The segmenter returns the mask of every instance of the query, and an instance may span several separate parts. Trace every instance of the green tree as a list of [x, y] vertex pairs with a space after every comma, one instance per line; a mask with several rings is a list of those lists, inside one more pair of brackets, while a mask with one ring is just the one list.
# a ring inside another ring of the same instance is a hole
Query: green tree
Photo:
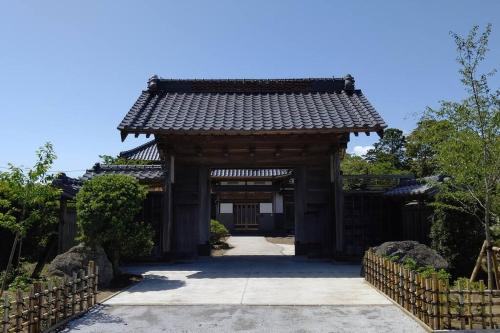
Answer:
[[140, 160], [134, 160], [125, 158], [120, 156], [114, 157], [110, 155], [99, 155], [103, 164], [112, 165], [145, 165], [152, 164], [152, 161]]
[[395, 168], [391, 162], [378, 160], [370, 161], [360, 156], [346, 154], [343, 159], [341, 163], [341, 169], [344, 175], [372, 175], [395, 174], [400, 174], [405, 172], [401, 170], [396, 168]]
[[368, 151], [365, 157], [368, 161], [375, 163], [388, 163], [395, 169], [402, 170], [406, 168], [405, 149], [406, 138], [401, 130], [394, 128], [386, 129], [382, 138], [380, 138], [378, 142], [374, 144], [374, 148]]
[[147, 191], [135, 178], [125, 175], [102, 175], [85, 182], [77, 196], [77, 219], [81, 240], [90, 245], [101, 245], [111, 259], [115, 276], [119, 274], [119, 263], [122, 255], [141, 257], [150, 254], [153, 244], [153, 233], [152, 228], [136, 218], [142, 207]]
[[[427, 119], [447, 121], [452, 129], [447, 138], [438, 146], [436, 157], [439, 168], [445, 174], [450, 176], [450, 180], [442, 185], [438, 200], [443, 205], [470, 214], [483, 224], [486, 242], [491, 245], [490, 225], [498, 220], [498, 197], [500, 169], [500, 94], [500, 90], [491, 91], [488, 80], [495, 72], [481, 73], [479, 67], [484, 60], [488, 50], [488, 41], [491, 31], [491, 25], [488, 25], [483, 33], [479, 33], [479, 26], [474, 26], [467, 36], [463, 37], [451, 32], [457, 47], [460, 79], [467, 93], [467, 97], [459, 102], [448, 101], [442, 102], [440, 109], [429, 109], [426, 114]], [[488, 246], [487, 256], [488, 276], [488, 287], [492, 288], [491, 250]]]
[[405, 147], [406, 159], [409, 169], [417, 177], [424, 177], [433, 175], [440, 173], [439, 166], [436, 155], [440, 144], [449, 137], [451, 131], [453, 130], [450, 124], [445, 120], [424, 119], [419, 120], [416, 128], [406, 137], [406, 143]]
[[[36, 151], [37, 160], [34, 166], [30, 169], [25, 169], [9, 164], [9, 170], [5, 172], [0, 172], [0, 227], [4, 228], [13, 233], [14, 239], [7, 266], [5, 276], [6, 277], [12, 265], [14, 255], [17, 247], [18, 255], [18, 263], [21, 253], [23, 240], [31, 229], [35, 227], [48, 226], [50, 231], [50, 226], [56, 225], [58, 221], [58, 211], [60, 194], [60, 190], [54, 188], [51, 184], [52, 177], [49, 175], [49, 171], [56, 157], [52, 144], [47, 143]], [[46, 241], [51, 235], [45, 234], [40, 241]], [[4, 278], [0, 295], [5, 288], [6, 279]], [[33, 273], [37, 276], [37, 271]]]

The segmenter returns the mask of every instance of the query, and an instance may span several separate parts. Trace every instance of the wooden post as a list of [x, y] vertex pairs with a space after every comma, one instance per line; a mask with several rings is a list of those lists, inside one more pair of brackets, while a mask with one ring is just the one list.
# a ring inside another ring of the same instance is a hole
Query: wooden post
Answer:
[[47, 288], [47, 301], [46, 305], [47, 313], [47, 327], [51, 327], [52, 325], [52, 314], [53, 298], [52, 296], [53, 290], [51, 281], [48, 281]]
[[94, 304], [98, 303], [97, 302], [98, 287], [99, 271], [99, 267], [97, 266], [95, 266], [94, 275], [95, 276], [94, 281], [94, 300]]
[[28, 332], [30, 333], [34, 333], [35, 329], [34, 325], [35, 323], [35, 304], [36, 306], [34, 288], [33, 285], [30, 289], [29, 295], [28, 308]]
[[57, 323], [59, 322], [61, 315], [61, 291], [60, 280], [56, 280], [55, 285], [55, 294], [54, 296], [55, 300], [54, 313], [54, 322]]
[[451, 329], [451, 320], [450, 303], [450, 299], [449, 295], [450, 295], [449, 285], [449, 281], [447, 280], [444, 282], [442, 282], [442, 291], [444, 294], [444, 313], [446, 314], [447, 322], [446, 320], [447, 326], [444, 328]]
[[73, 272], [72, 277], [72, 283], [71, 288], [72, 286], [71, 295], [71, 315], [75, 315], [76, 313], [76, 306], [77, 302], [76, 298], [77, 288], [77, 273], [75, 272]]
[[34, 328], [34, 332], [37, 333], [41, 332], [42, 323], [43, 311], [43, 299], [42, 286], [41, 282], [35, 282], [33, 286], [34, 289], [36, 308], [36, 322]]
[[493, 311], [493, 292], [490, 288], [488, 291], [488, 299], [489, 317], [489, 323], [491, 328], [494, 328]]
[[433, 272], [432, 277], [432, 296], [433, 318], [433, 323], [432, 328], [435, 329], [440, 329], [441, 327], [440, 323], [439, 302], [439, 290], [437, 274]]
[[8, 333], [10, 324], [9, 319], [9, 315], [10, 303], [7, 292], [4, 296], [3, 305], [3, 314], [2, 329], [2, 333]]
[[471, 283], [472, 282], [475, 280], [478, 273], [481, 268], [481, 263], [486, 251], [487, 243], [488, 242], [484, 241], [482, 246], [478, 257], [472, 273], [470, 279]]
[[16, 332], [22, 332], [22, 328], [23, 316], [22, 311], [23, 313], [23, 292], [19, 289], [17, 289], [16, 292]]
[[411, 313], [415, 315], [416, 311], [415, 304], [416, 295], [415, 288], [415, 273], [414, 271], [410, 271], [409, 279], [410, 283], [410, 287], [409, 285], [410, 291], [410, 309]]
[[468, 313], [466, 316], [468, 320], [469, 325], [469, 329], [472, 329], [472, 324], [473, 326], [472, 320], [473, 316], [472, 315], [472, 297], [471, 290], [470, 281], [466, 281], [466, 296], [467, 294], [466, 300]]
[[460, 323], [460, 329], [465, 329], [464, 307], [464, 295], [463, 290], [462, 283], [460, 280], [458, 283], [459, 303], [458, 304], [459, 308], [458, 311]]
[[68, 306], [69, 290], [69, 286], [68, 288], [69, 282], [67, 278], [68, 277], [64, 277], [62, 288], [63, 296], [62, 294], [63, 300], [63, 317], [64, 319], [68, 317]]
[[333, 184], [334, 194], [333, 198], [334, 202], [335, 234], [336, 252], [338, 253], [342, 253], [344, 246], [344, 232], [343, 209], [343, 204], [344, 200], [343, 195], [343, 185], [342, 176], [340, 168], [340, 154], [341, 148], [337, 147], [334, 152], [334, 153], [330, 155], [330, 165], [331, 181]]
[[493, 267], [494, 276], [495, 280], [495, 285], [497, 290], [500, 289], [500, 283], [499, 278], [498, 265], [496, 255], [497, 254], [493, 251], [491, 251], [491, 255]]
[[94, 278], [93, 274], [94, 270], [94, 261], [89, 261], [87, 269], [87, 289], [86, 294], [87, 292], [87, 308], [89, 308], [93, 306], [93, 282]]
[[83, 269], [80, 269], [79, 272], [80, 279], [79, 284], [79, 312], [81, 312], [85, 310], [85, 273]]
[[485, 314], [486, 316], [485, 309], [485, 288], [483, 280], [480, 280], [479, 282], [479, 286], [481, 301], [480, 309], [481, 317], [481, 324], [483, 329], [487, 328], [486, 327]]

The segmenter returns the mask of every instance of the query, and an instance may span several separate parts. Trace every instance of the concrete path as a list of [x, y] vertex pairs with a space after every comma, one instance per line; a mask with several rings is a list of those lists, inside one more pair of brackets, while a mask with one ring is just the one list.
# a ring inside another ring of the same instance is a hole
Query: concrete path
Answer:
[[200, 259], [196, 261], [159, 265], [144, 265], [124, 268], [129, 272], [144, 275], [144, 280], [110, 299], [87, 315], [71, 322], [64, 332], [148, 332], [269, 332], [425, 332], [417, 323], [407, 316], [385, 297], [367, 284], [359, 275], [360, 265], [348, 265], [284, 255], [290, 248], [268, 242], [262, 237], [231, 237], [230, 242], [234, 247], [226, 256]]
[[396, 306], [386, 305], [358, 306], [256, 306], [234, 305], [220, 305], [202, 306], [193, 305], [189, 306], [107, 306], [96, 308], [85, 316], [70, 323], [68, 327], [62, 332], [95, 333], [115, 333], [196, 332], [205, 333], [218, 332], [284, 332], [288, 333], [321, 332], [405, 333], [426, 332], [415, 321], [404, 315]]
[[193, 262], [164, 265], [139, 266], [126, 268], [128, 272], [145, 275], [143, 281], [114, 297], [105, 303], [109, 305], [172, 305], [215, 304], [276, 305], [384, 305], [391, 304], [389, 300], [367, 284], [359, 275], [360, 265], [349, 265], [333, 264], [327, 261], [316, 261], [311, 259], [281, 255], [275, 256], [232, 256], [201, 259]]
[[279, 244], [275, 244], [267, 241], [265, 237], [257, 236], [232, 236], [228, 238], [227, 242], [232, 248], [227, 251], [224, 255], [229, 256], [254, 255], [270, 256], [275, 255], [294, 255], [294, 245]]

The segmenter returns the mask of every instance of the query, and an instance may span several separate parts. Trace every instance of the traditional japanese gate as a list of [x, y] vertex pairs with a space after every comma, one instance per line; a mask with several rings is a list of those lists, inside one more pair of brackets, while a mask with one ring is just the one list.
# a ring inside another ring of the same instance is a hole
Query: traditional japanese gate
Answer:
[[295, 183], [295, 253], [322, 256], [332, 256], [343, 252], [342, 195], [342, 182], [340, 170], [340, 160], [349, 139], [349, 133], [376, 131], [380, 133], [386, 125], [359, 90], [354, 90], [354, 79], [348, 76], [344, 79], [233, 80], [165, 80], [152, 77], [148, 86], [119, 126], [124, 140], [127, 134], [154, 134], [166, 173], [162, 249], [166, 256], [189, 257], [209, 253], [210, 186], [209, 173], [210, 168], [293, 168]]

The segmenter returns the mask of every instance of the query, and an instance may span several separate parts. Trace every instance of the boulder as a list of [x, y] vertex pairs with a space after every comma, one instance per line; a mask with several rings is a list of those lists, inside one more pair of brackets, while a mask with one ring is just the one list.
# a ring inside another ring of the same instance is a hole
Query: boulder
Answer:
[[417, 264], [417, 266], [422, 267], [431, 266], [437, 270], [442, 269], [447, 269], [449, 265], [446, 260], [435, 251], [427, 246], [416, 241], [392, 241], [390, 242], [386, 242], [375, 248], [374, 249], [377, 255], [382, 256], [389, 256], [394, 258], [397, 257], [396, 262], [403, 263], [408, 258], [413, 259]]
[[112, 265], [103, 248], [99, 246], [92, 248], [83, 244], [80, 244], [69, 249], [67, 252], [57, 255], [48, 267], [48, 276], [67, 277], [71, 277], [73, 272], [76, 272], [82, 268], [86, 268], [90, 260], [93, 260], [99, 269], [98, 287], [104, 287], [108, 286], [113, 278], [113, 270]]

